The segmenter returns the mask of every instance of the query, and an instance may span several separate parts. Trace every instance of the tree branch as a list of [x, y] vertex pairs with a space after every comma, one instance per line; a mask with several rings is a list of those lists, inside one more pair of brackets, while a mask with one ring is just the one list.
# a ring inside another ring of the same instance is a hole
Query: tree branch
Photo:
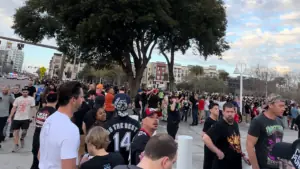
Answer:
[[[135, 41], [136, 45], [139, 59], [143, 58], [141, 56], [141, 48], [139, 42], [139, 40], [137, 40]], [[143, 45], [143, 41], [141, 44]]]
[[148, 63], [151, 58], [153, 50], [157, 43], [157, 40], [155, 40], [151, 48], [150, 49], [149, 54], [147, 60], [146, 64], [147, 63]]
[[170, 63], [169, 59], [165, 53], [166, 52], [161, 51], [161, 52], [165, 58], [168, 64], [170, 64]]

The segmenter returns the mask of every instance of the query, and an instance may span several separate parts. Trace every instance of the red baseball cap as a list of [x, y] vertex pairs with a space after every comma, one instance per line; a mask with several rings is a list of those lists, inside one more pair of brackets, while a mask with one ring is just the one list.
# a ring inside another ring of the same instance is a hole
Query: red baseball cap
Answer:
[[161, 115], [163, 114], [159, 111], [156, 110], [158, 109], [151, 108], [147, 108], [145, 111], [146, 117], [150, 117], [156, 113], [158, 116], [159, 117], [163, 116]]

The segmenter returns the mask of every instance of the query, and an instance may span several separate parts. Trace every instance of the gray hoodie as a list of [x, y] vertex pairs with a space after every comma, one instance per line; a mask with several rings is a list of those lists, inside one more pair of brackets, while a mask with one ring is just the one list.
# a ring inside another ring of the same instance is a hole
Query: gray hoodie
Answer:
[[12, 94], [3, 95], [3, 94], [4, 93], [0, 92], [0, 117], [5, 117], [9, 116], [9, 107], [12, 102], [13, 104], [14, 99], [14, 95]]

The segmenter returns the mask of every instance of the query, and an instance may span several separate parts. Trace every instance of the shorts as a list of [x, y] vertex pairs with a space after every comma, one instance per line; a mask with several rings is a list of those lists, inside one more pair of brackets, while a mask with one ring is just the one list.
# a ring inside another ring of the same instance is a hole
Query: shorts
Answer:
[[12, 129], [15, 130], [23, 129], [27, 130], [29, 128], [30, 124], [30, 120], [29, 119], [27, 120], [13, 120], [12, 125]]

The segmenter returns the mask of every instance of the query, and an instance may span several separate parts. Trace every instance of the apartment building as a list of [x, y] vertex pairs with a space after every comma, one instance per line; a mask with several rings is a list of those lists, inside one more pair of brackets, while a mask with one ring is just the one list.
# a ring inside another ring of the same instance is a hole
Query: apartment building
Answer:
[[13, 69], [13, 70], [17, 72], [21, 72], [22, 70], [24, 59], [24, 52], [21, 50], [20, 50], [13, 48], [4, 48], [0, 49], [0, 56], [1, 66], [4, 66], [5, 63], [7, 65], [12, 63]]
[[[49, 63], [49, 65], [48, 74], [49, 74], [51, 78], [56, 76], [57, 77], [58, 77], [61, 69], [62, 59], [62, 54], [56, 53], [55, 52], [51, 59]], [[65, 63], [65, 66], [63, 75], [63, 79], [65, 80], [69, 80], [76, 79], [78, 73], [84, 68], [85, 64], [77, 64], [75, 65], [71, 63]], [[67, 75], [66, 72], [71, 72], [70, 76]]]

